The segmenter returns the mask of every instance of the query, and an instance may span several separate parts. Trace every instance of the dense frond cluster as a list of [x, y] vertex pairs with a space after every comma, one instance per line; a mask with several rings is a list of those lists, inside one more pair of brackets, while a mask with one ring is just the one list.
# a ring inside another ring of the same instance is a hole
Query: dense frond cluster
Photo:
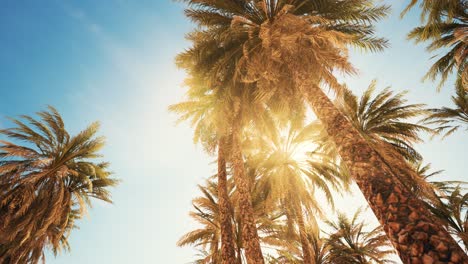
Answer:
[[337, 221], [328, 221], [327, 223], [332, 230], [327, 241], [330, 251], [329, 255], [330, 263], [351, 263], [359, 264], [368, 263], [374, 263], [378, 264], [391, 263], [395, 263], [395, 261], [389, 259], [388, 256], [395, 252], [391, 248], [391, 244], [380, 226], [369, 231], [365, 231], [365, 223], [360, 221], [359, 220], [360, 211], [359, 209], [351, 219], [347, 217], [343, 213], [339, 213]]
[[69, 247], [67, 239], [71, 231], [75, 226], [75, 220], [79, 219], [91, 204], [91, 197], [111, 203], [109, 187], [116, 185], [117, 181], [109, 176], [112, 174], [108, 170], [108, 163], [91, 161], [101, 156], [97, 153], [104, 146], [104, 138], [95, 136], [99, 127], [98, 123], [94, 123], [73, 137], [67, 132], [63, 121], [56, 109], [49, 107], [48, 111], [38, 112], [39, 120], [28, 116], [22, 116], [22, 119], [11, 119], [17, 127], [1, 130], [0, 134], [19, 143], [1, 140], [0, 145], [0, 261], [10, 263], [37, 263], [40, 259], [44, 259], [44, 248], [49, 247], [56, 253]]
[[402, 155], [408, 160], [418, 160], [422, 157], [414, 148], [414, 144], [422, 142], [420, 136], [420, 132], [430, 132], [429, 128], [411, 121], [422, 116], [427, 113], [424, 108], [425, 104], [407, 104], [407, 99], [404, 98], [405, 92], [394, 94], [389, 87], [376, 93], [376, 83], [374, 80], [360, 98], [356, 97], [346, 88], [342, 95], [337, 97], [336, 103], [341, 110], [361, 133], [372, 141], [382, 141], [391, 145]]
[[[412, 144], [422, 141], [418, 133], [430, 129], [409, 120], [424, 114], [423, 105], [407, 103], [402, 94], [395, 94], [387, 89], [373, 97], [373, 86], [365, 93], [360, 101], [339, 82], [335, 74], [352, 74], [356, 72], [348, 57], [349, 49], [355, 47], [377, 52], [387, 46], [386, 40], [375, 36], [374, 23], [388, 14], [388, 7], [369, 0], [335, 1], [263, 0], [248, 1], [242, 0], [223, 1], [217, 0], [181, 0], [187, 4], [186, 15], [199, 27], [187, 36], [193, 45], [177, 57], [177, 64], [189, 74], [189, 100], [202, 101], [212, 96], [224, 99], [216, 102], [207, 99], [206, 109], [198, 104], [173, 106], [171, 109], [182, 114], [182, 119], [191, 119], [195, 128], [195, 138], [208, 143], [210, 152], [218, 148], [218, 207], [220, 216], [226, 221], [226, 214], [241, 231], [231, 227], [231, 221], [219, 223], [221, 252], [227, 244], [239, 251], [235, 255], [228, 252], [218, 258], [210, 257], [220, 252], [217, 247], [208, 252], [209, 261], [224, 263], [238, 263], [244, 256], [248, 263], [264, 264], [262, 246], [269, 245], [279, 252], [278, 256], [270, 255], [271, 263], [298, 263], [311, 264], [315, 257], [324, 258], [333, 254], [319, 253], [326, 248], [320, 242], [309, 239], [320, 213], [320, 206], [314, 196], [316, 190], [324, 191], [327, 201], [333, 201], [330, 189], [342, 187], [342, 181], [349, 174], [356, 182], [403, 260], [407, 262], [425, 259], [463, 263], [458, 245], [443, 227], [432, 224], [432, 217], [420, 198], [411, 192], [414, 185], [432, 195], [432, 186], [421, 178], [409, 162], [421, 161], [421, 157]], [[343, 263], [385, 262], [382, 258], [392, 251], [375, 246], [388, 244], [377, 229], [363, 235], [372, 249], [368, 251], [363, 250], [361, 259], [356, 259], [353, 252]], [[294, 151], [303, 142], [310, 144], [306, 162], [299, 162]], [[303, 125], [307, 110], [307, 104], [311, 107], [321, 124]], [[322, 90], [328, 87], [337, 94], [338, 99], [334, 105]], [[227, 196], [226, 167], [230, 168], [232, 192]], [[451, 246], [450, 255], [433, 245], [440, 242]], [[228, 206], [227, 199], [234, 205], [234, 213], [220, 212]], [[310, 142], [312, 135], [317, 141], [321, 136], [330, 139], [320, 142]], [[240, 238], [234, 247], [230, 237]], [[418, 235], [424, 226], [427, 236]], [[206, 139], [197, 135], [201, 132], [207, 133]], [[202, 85], [190, 84], [195, 79]], [[217, 122], [219, 114], [224, 122]]]
[[429, 70], [425, 78], [435, 80], [437, 76], [441, 76], [440, 89], [451, 73], [455, 72], [464, 89], [468, 90], [468, 68], [466, 67], [468, 62], [468, 2], [465, 0], [446, 0], [442, 1], [436, 0], [412, 0], [405, 12], [415, 5], [419, 2], [422, 10], [422, 19], [425, 24], [412, 30], [407, 37], [418, 42], [424, 42], [429, 41], [431, 42], [426, 49], [431, 52], [442, 49], [448, 49], [448, 52], [437, 59], [437, 60]]

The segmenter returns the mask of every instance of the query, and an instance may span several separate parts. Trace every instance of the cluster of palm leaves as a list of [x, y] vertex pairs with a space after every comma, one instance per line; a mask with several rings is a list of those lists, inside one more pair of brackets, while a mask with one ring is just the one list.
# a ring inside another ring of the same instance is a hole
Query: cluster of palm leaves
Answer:
[[[273, 119], [271, 115], [266, 115], [261, 127], [256, 131], [251, 127], [244, 132], [244, 141], [243, 145], [245, 165], [251, 186], [250, 188], [260, 242], [264, 251], [276, 253], [265, 257], [271, 263], [391, 263], [391, 244], [379, 226], [370, 231], [363, 231], [364, 222], [357, 222], [357, 214], [351, 219], [340, 213], [336, 223], [323, 218], [322, 205], [317, 199], [317, 190], [324, 197], [323, 201], [333, 207], [333, 191], [346, 191], [350, 183], [349, 175], [344, 164], [340, 163], [336, 148], [318, 120], [306, 125], [301, 117], [283, 122]], [[452, 233], [462, 240], [466, 236], [463, 225], [468, 223], [463, 217], [466, 210], [466, 196], [462, 198], [462, 188], [457, 186], [460, 182], [430, 182], [426, 179], [437, 173], [428, 174], [429, 166], [417, 167], [422, 161], [422, 157], [414, 148], [414, 143], [420, 142], [419, 131], [430, 131], [427, 127], [410, 122], [411, 118], [425, 116], [424, 104], [408, 104], [404, 97], [404, 93], [394, 94], [389, 87], [376, 93], [376, 82], [373, 82], [359, 99], [348, 90], [335, 99], [336, 104], [366, 139], [383, 155], [394, 155], [404, 158], [416, 176], [401, 179], [417, 193], [429, 208], [449, 226]], [[199, 187], [204, 195], [193, 200], [194, 210], [191, 215], [202, 227], [186, 234], [179, 242], [179, 246], [194, 245], [201, 250], [200, 258], [194, 263], [223, 263], [220, 247], [222, 243], [219, 198], [216, 176], [211, 178], [205, 185]], [[240, 211], [234, 206], [230, 206], [232, 237], [236, 263], [245, 263], [242, 242]], [[194, 107], [196, 105], [185, 102], [172, 106], [173, 110], [187, 114], [186, 118], [202, 116], [208, 117], [194, 123], [195, 127], [200, 128], [199, 122], [205, 122], [209, 120], [207, 109]], [[237, 203], [237, 194], [230, 169], [227, 185], [229, 201], [233, 204]], [[326, 222], [325, 229], [331, 227], [335, 231], [321, 238], [318, 224], [322, 219]], [[452, 207], [446, 203], [456, 199], [463, 200], [458, 207]], [[443, 203], [447, 197], [442, 194], [455, 197]]]
[[62, 250], [69, 250], [68, 238], [71, 232], [76, 226], [75, 222], [82, 217], [93, 198], [111, 203], [109, 188], [116, 185], [117, 181], [111, 177], [108, 167], [109, 163], [92, 161], [101, 156], [97, 153], [104, 146], [104, 138], [95, 136], [99, 127], [99, 123], [94, 123], [73, 137], [67, 131], [61, 116], [56, 109], [49, 107], [47, 111], [38, 112], [39, 119], [35, 119], [29, 116], [11, 120], [17, 127], [0, 130], [0, 134], [8, 139], [0, 141], [0, 263], [37, 263], [41, 260], [45, 260], [45, 251], [47, 247], [56, 254]]
[[430, 0], [412, 0], [410, 4], [403, 14], [419, 2], [422, 10], [422, 18], [424, 25], [416, 28], [409, 34], [409, 38], [419, 42], [431, 41], [430, 45], [427, 47], [428, 51], [434, 51], [442, 49], [448, 49], [447, 53], [436, 60], [425, 77], [434, 80], [440, 75], [441, 79], [440, 87], [447, 79], [451, 73], [456, 72], [458, 81], [466, 87], [468, 79], [467, 67], [468, 49], [468, 2], [464, 0], [448, 0], [444, 1]]
[[[190, 120], [195, 129], [195, 141], [200, 142], [211, 154], [218, 150], [217, 197], [218, 222], [211, 220], [210, 247], [201, 263], [241, 263], [244, 257], [247, 263], [265, 263], [264, 252], [270, 251], [264, 244], [295, 257], [300, 256], [302, 263], [313, 263], [314, 247], [309, 238], [311, 232], [308, 226], [314, 227], [322, 216], [321, 204], [315, 194], [323, 191], [326, 203], [334, 203], [331, 190], [340, 191], [347, 188], [348, 179], [352, 179], [358, 186], [382, 225], [382, 229], [404, 263], [467, 262], [467, 256], [448, 230], [434, 214], [430, 207], [440, 205], [438, 191], [415, 170], [413, 165], [423, 158], [412, 146], [421, 140], [418, 133], [430, 129], [408, 121], [426, 113], [422, 105], [407, 104], [403, 94], [393, 94], [389, 88], [372, 98], [375, 84], [359, 100], [336, 77], [337, 73], [352, 74], [356, 71], [348, 58], [348, 48], [357, 47], [367, 51], [380, 51], [387, 46], [386, 40], [375, 36], [374, 23], [388, 14], [389, 6], [377, 5], [369, 0], [338, 1], [260, 0], [255, 1], [183, 0], [188, 4], [186, 15], [199, 27], [187, 36], [193, 46], [178, 56], [177, 64], [189, 73], [188, 82], [187, 102], [171, 106], [171, 110], [181, 114], [181, 120]], [[377, 240], [374, 253], [380, 257], [358, 256], [343, 256], [343, 264], [352, 258], [358, 263], [365, 263], [380, 258], [389, 252], [379, 247], [387, 243], [376, 231], [369, 234]], [[201, 241], [189, 235], [181, 239], [181, 245], [194, 242], [206, 245], [208, 240]], [[309, 106], [319, 121], [306, 125]], [[342, 238], [331, 235], [329, 243], [338, 249]], [[334, 103], [322, 89], [328, 88], [337, 95]], [[464, 68], [458, 55], [453, 57], [462, 73]], [[296, 256], [291, 246], [294, 242], [302, 248]], [[206, 216], [197, 205], [196, 219]], [[287, 256], [280, 256], [277, 260], [288, 264]], [[301, 157], [296, 152], [303, 148], [307, 149]], [[292, 244], [288, 243], [291, 237], [296, 237]], [[340, 215], [340, 223], [347, 222]], [[356, 224], [353, 219], [348, 226]], [[272, 225], [265, 229], [265, 223]]]
[[455, 85], [456, 95], [452, 98], [456, 108], [444, 107], [440, 109], [431, 109], [431, 113], [427, 119], [428, 123], [437, 125], [437, 133], [444, 132], [446, 137], [460, 128], [468, 129], [468, 70], [467, 66], [468, 62], [468, 2], [465, 0], [447, 0], [443, 1], [433, 0], [412, 0], [410, 4], [403, 14], [419, 2], [422, 10], [421, 18], [424, 24], [416, 28], [407, 36], [417, 42], [424, 42], [429, 41], [428, 51], [433, 52], [439, 50], [447, 50], [447, 52], [438, 58], [429, 70], [425, 77], [434, 80], [440, 76], [441, 80], [438, 88], [439, 90], [451, 74], [455, 73]]
[[[309, 221], [305, 226], [301, 227], [293, 220], [288, 218], [287, 208], [266, 213], [263, 209], [265, 201], [261, 200], [262, 195], [253, 195], [258, 198], [254, 201], [256, 212], [263, 212], [256, 215], [259, 223], [259, 232], [264, 234], [260, 239], [265, 250], [273, 252], [265, 256], [268, 263], [305, 263], [299, 229], [303, 228], [309, 248], [311, 263], [321, 264], [330, 263], [396, 263], [390, 258], [393, 253], [390, 243], [380, 226], [369, 229], [365, 223], [360, 217], [362, 211], [358, 210], [351, 218], [342, 213], [338, 213], [337, 221], [325, 221], [324, 226], [327, 230], [326, 234], [318, 229], [315, 221]], [[193, 200], [193, 210], [189, 215], [200, 224], [200, 228], [187, 233], [178, 242], [179, 246], [193, 245], [199, 249], [199, 253], [193, 263], [221, 263], [222, 257], [220, 249], [221, 239], [220, 221], [217, 190], [217, 183], [212, 179], [208, 179], [204, 186], [198, 186], [203, 195]], [[235, 263], [245, 263], [245, 258], [242, 252], [242, 248], [239, 217], [234, 209], [233, 223], [234, 243], [236, 251]], [[263, 192], [257, 186], [252, 192]]]

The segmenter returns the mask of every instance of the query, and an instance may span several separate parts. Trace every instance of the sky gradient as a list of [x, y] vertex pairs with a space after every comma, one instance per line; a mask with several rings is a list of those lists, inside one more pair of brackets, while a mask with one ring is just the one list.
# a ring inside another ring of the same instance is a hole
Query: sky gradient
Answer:
[[[109, 0], [97, 1], [89, 0], [75, 1], [49, 0], [45, 1], [3, 0], [0, 12], [0, 129], [11, 125], [5, 117], [34, 113], [52, 104], [62, 113], [67, 127], [74, 134], [95, 120], [102, 121], [101, 135], [106, 135], [107, 144], [102, 153], [112, 165], [111, 169], [122, 182], [113, 192], [114, 205], [97, 202], [86, 218], [78, 222], [80, 229], [73, 232], [70, 239], [72, 250], [55, 258], [48, 253], [48, 263], [189, 263], [195, 251], [190, 248], [176, 248], [178, 238], [195, 226], [188, 216], [192, 198], [198, 195], [196, 184], [214, 173], [213, 158], [205, 155], [201, 147], [193, 146], [191, 129], [185, 124], [175, 126], [176, 117], [167, 111], [167, 106], [182, 100], [185, 89], [181, 86], [185, 74], [174, 66], [174, 57], [190, 45], [183, 37], [193, 27], [183, 15], [182, 5], [168, 0]], [[373, 79], [377, 79], [380, 89], [391, 85], [396, 91], [409, 90], [407, 98], [413, 103], [425, 103], [432, 107], [451, 105], [450, 98], [454, 91], [452, 78], [440, 92], [436, 93], [436, 84], [420, 81], [430, 64], [430, 56], [424, 49], [424, 45], [416, 45], [406, 40], [406, 33], [420, 22], [416, 9], [403, 19], [398, 16], [406, 1], [387, 1], [393, 5], [393, 14], [378, 25], [378, 35], [389, 39], [391, 47], [382, 53], [374, 54], [351, 53], [351, 60], [360, 71], [359, 75], [344, 78], [353, 91], [360, 94]], [[438, 138], [417, 147], [434, 168], [445, 170], [444, 179], [468, 180], [463, 170], [463, 157], [468, 147], [465, 131], [460, 131], [443, 141]], [[360, 195], [339, 199], [337, 209], [351, 208], [355, 209], [364, 204]]]

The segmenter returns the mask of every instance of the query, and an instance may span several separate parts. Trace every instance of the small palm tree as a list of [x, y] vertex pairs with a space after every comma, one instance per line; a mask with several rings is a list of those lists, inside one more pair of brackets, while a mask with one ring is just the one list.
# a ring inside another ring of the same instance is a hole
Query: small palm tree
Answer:
[[11, 119], [17, 127], [0, 130], [1, 134], [12, 140], [18, 140], [24, 144], [18, 144], [8, 141], [0, 141], [0, 263], [37, 263], [44, 258], [44, 249], [49, 246], [56, 254], [63, 249], [70, 249], [67, 240], [76, 220], [81, 218], [87, 206], [91, 206], [91, 198], [112, 202], [108, 188], [117, 185], [117, 180], [111, 178], [108, 169], [108, 163], [92, 161], [101, 156], [97, 153], [104, 145], [104, 138], [95, 136], [99, 127], [98, 123], [94, 123], [73, 137], [66, 130], [62, 118], [55, 108], [49, 106], [47, 111], [38, 112], [40, 120], [27, 116], [22, 116], [23, 120]]
[[200, 248], [201, 252], [205, 252], [203, 259], [203, 261], [199, 260], [195, 263], [221, 263], [221, 253], [219, 249], [221, 238], [220, 217], [217, 199], [217, 187], [215, 183], [211, 181], [207, 181], [206, 186], [198, 185], [199, 189], [203, 194], [203, 196], [195, 198], [193, 202], [194, 211], [190, 212], [190, 216], [201, 225], [201, 228], [191, 231], [186, 234], [178, 241], [177, 245], [180, 246], [193, 245]]
[[[197, 247], [199, 252], [198, 259], [193, 263], [207, 263], [218, 264], [223, 263], [222, 248], [223, 241], [222, 236], [221, 212], [219, 204], [218, 189], [218, 183], [212, 179], [216, 177], [210, 177], [204, 185], [199, 185], [199, 188], [203, 195], [192, 200], [194, 210], [190, 212], [190, 216], [202, 226], [187, 233], [181, 237], [177, 244], [179, 246], [186, 246], [191, 245]], [[279, 220], [284, 216], [284, 212], [267, 207], [265, 203], [268, 192], [255, 182], [257, 175], [255, 168], [249, 168], [246, 164], [247, 174], [251, 179], [252, 184], [251, 189], [253, 200], [253, 206], [257, 223], [257, 228], [262, 236], [260, 238], [262, 245], [274, 247], [283, 246], [287, 244], [280, 235], [281, 224]], [[230, 212], [232, 224], [232, 248], [236, 253], [233, 264], [240, 264], [245, 263], [245, 248], [242, 237], [242, 222], [241, 211], [236, 207], [232, 207]], [[232, 176], [232, 172], [228, 171], [229, 176], [227, 183], [229, 198], [234, 204], [238, 204], [239, 194], [234, 187]]]
[[468, 70], [467, 66], [468, 46], [468, 3], [464, 0], [446, 0], [442, 1], [436, 0], [411, 0], [410, 5], [404, 10], [403, 14], [419, 2], [422, 9], [422, 15], [425, 25], [415, 28], [409, 33], [408, 37], [418, 42], [431, 41], [431, 44], [426, 48], [431, 52], [441, 49], [448, 49], [448, 52], [437, 60], [430, 69], [425, 78], [429, 78], [433, 80], [440, 75], [441, 77], [440, 88], [454, 70], [457, 72], [457, 79], [465, 86], [465, 90], [468, 89]]
[[462, 87], [461, 83], [457, 82], [456, 96], [452, 96], [452, 100], [455, 105], [455, 108], [444, 107], [440, 109], [430, 109], [430, 113], [428, 117], [423, 120], [429, 125], [438, 125], [435, 129], [435, 133], [444, 133], [444, 138], [452, 134], [458, 130], [458, 129], [463, 128], [468, 131], [468, 91]]
[[359, 217], [362, 211], [358, 210], [351, 219], [342, 213], [338, 213], [338, 217], [337, 221], [328, 221], [326, 222], [331, 230], [326, 243], [329, 247], [329, 258], [331, 263], [343, 264], [392, 263], [396, 263], [389, 259], [388, 256], [395, 253], [391, 248], [391, 244], [380, 226], [370, 231], [365, 231], [365, 222], [359, 221]]

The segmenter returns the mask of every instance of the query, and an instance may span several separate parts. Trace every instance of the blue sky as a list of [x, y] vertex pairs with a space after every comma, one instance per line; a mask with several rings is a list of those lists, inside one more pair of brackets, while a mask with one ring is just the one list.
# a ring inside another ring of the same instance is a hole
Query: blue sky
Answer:
[[[97, 202], [86, 218], [79, 222], [80, 230], [76, 230], [70, 238], [72, 251], [56, 257], [48, 256], [48, 263], [188, 263], [195, 252], [189, 248], [177, 248], [175, 244], [179, 237], [194, 226], [188, 216], [191, 199], [197, 195], [196, 184], [216, 170], [210, 165], [212, 158], [206, 156], [199, 147], [193, 145], [191, 130], [185, 125], [174, 126], [176, 117], [167, 112], [167, 106], [183, 98], [184, 90], [181, 85], [185, 74], [174, 67], [174, 56], [189, 45], [183, 37], [193, 26], [184, 18], [181, 5], [168, 0], [149, 0], [131, 1], [127, 0], [77, 1], [51, 0], [43, 1], [3, 0], [0, 12], [0, 127], [6, 127], [10, 123], [3, 117], [34, 113], [49, 104], [55, 106], [63, 115], [69, 130], [75, 133], [96, 119], [102, 122], [101, 134], [106, 136], [108, 143], [103, 153], [112, 166], [115, 176], [123, 182], [114, 190], [114, 206]], [[401, 21], [398, 16], [405, 1], [391, 1], [394, 13], [379, 25], [379, 35], [390, 38], [391, 48], [379, 54], [352, 53], [352, 61], [360, 71], [360, 75], [346, 78], [348, 84], [357, 94], [365, 89], [372, 79], [377, 79], [381, 88], [391, 85], [396, 90], [409, 90], [408, 98], [415, 103], [426, 103], [431, 106], [450, 105], [450, 96], [453, 92], [450, 81], [440, 94], [436, 92], [435, 85], [429, 82], [422, 83], [421, 79], [430, 64], [430, 55], [424, 51], [424, 46], [407, 42], [405, 34], [420, 21], [415, 11]], [[446, 170], [445, 179], [466, 179], [462, 164], [468, 145], [466, 134], [462, 131], [443, 141], [437, 138], [418, 147], [434, 168]], [[355, 198], [344, 198], [337, 207], [349, 207], [350, 200], [356, 208], [363, 203], [358, 194]]]

